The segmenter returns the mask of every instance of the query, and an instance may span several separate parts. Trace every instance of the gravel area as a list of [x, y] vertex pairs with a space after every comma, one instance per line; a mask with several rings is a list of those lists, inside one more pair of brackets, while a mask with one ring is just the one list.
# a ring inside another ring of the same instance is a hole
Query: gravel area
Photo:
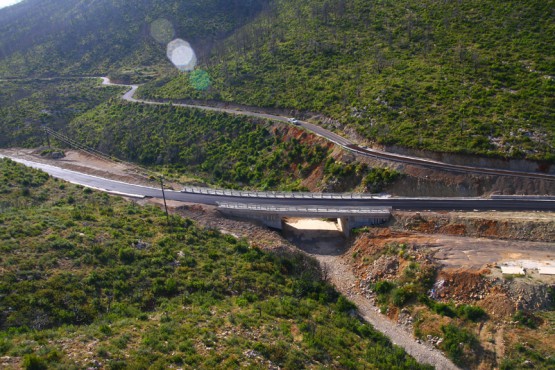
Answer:
[[438, 369], [459, 369], [451, 361], [444, 356], [442, 352], [428, 345], [416, 341], [411, 333], [406, 331], [403, 327], [393, 322], [379, 312], [378, 308], [371, 303], [366, 297], [356, 291], [356, 279], [349, 267], [342, 261], [341, 257], [335, 256], [313, 255], [323, 266], [327, 271], [329, 280], [339, 291], [356, 304], [359, 314], [377, 330], [386, 335], [395, 344], [401, 347], [409, 354], [421, 363], [431, 364]]
[[357, 306], [360, 316], [369, 323], [376, 329], [388, 337], [396, 345], [402, 348], [419, 362], [432, 365], [438, 369], [458, 369], [442, 352], [430, 345], [417, 342], [412, 333], [380, 313], [378, 308], [357, 289], [357, 279], [352, 271], [351, 267], [344, 261], [343, 256], [349, 252], [344, 250], [341, 254], [337, 253], [340, 248], [340, 240], [334, 243], [331, 239], [328, 243], [320, 243], [318, 248], [311, 247], [303, 248], [307, 254], [318, 260], [329, 282], [333, 284], [339, 292], [343, 294]]

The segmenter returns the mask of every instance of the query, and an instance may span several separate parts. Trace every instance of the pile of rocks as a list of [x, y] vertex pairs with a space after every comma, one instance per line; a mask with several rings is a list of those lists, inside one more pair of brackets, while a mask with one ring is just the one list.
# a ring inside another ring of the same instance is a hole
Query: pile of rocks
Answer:
[[541, 284], [536, 282], [522, 279], [516, 279], [510, 280], [500, 279], [498, 282], [501, 288], [506, 291], [508, 296], [515, 302], [515, 308], [519, 310], [529, 310], [534, 311], [538, 310], [549, 309], [553, 307], [554, 297], [551, 295], [555, 294], [555, 286], [550, 286], [545, 284]]
[[410, 314], [410, 311], [405, 308], [403, 308], [399, 313], [397, 321], [399, 325], [401, 325], [407, 328], [411, 332], [413, 332], [413, 318]]
[[367, 279], [365, 279], [367, 283], [373, 283], [380, 280], [387, 279], [395, 279], [399, 271], [399, 262], [398, 257], [394, 256], [389, 256], [383, 255], [374, 261], [368, 268], [366, 272]]
[[430, 292], [430, 296], [435, 299], [453, 301], [456, 303], [473, 303], [485, 297], [492, 287], [492, 282], [483, 276], [481, 272], [470, 271], [466, 270], [442, 270], [439, 275], [433, 288]]

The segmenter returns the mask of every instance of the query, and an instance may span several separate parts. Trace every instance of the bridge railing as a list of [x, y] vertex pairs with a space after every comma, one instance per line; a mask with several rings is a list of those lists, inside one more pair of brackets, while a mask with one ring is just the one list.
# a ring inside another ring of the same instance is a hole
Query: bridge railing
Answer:
[[555, 196], [543, 195], [507, 195], [495, 194], [491, 194], [489, 199], [511, 200], [532, 200], [536, 201], [547, 200], [555, 200]]
[[300, 192], [287, 192], [265, 191], [232, 190], [230, 189], [216, 189], [201, 187], [185, 186], [181, 192], [184, 193], [198, 194], [218, 196], [239, 197], [243, 198], [247, 197], [254, 198], [285, 199], [368, 199], [383, 198], [384, 194], [356, 193], [322, 193]]
[[337, 214], [385, 214], [390, 215], [392, 207], [337, 207], [315, 206], [293, 206], [279, 205], [261, 204], [239, 203], [217, 202], [219, 209], [238, 210], [275, 212], [313, 213], [324, 214], [328, 213]]

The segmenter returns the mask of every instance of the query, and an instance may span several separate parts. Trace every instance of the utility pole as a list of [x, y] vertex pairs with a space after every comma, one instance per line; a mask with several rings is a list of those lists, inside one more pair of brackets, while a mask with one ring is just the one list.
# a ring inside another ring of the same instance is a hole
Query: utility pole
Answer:
[[50, 119], [50, 113], [45, 110], [41, 111], [41, 112], [39, 116], [41, 123], [41, 127], [42, 129], [46, 135], [48, 147], [51, 148], [50, 137], [49, 128], [48, 130], [47, 124]]
[[45, 132], [47, 140], [48, 148], [51, 148], [50, 137], [50, 135], [46, 126], [47, 125], [43, 125], [43, 127], [42, 127], [44, 132]]
[[164, 203], [165, 211], [167, 218], [167, 223], [169, 227], [170, 225], [170, 220], [168, 211], [166, 201], [164, 189], [163, 180], [163, 176], [160, 176], [160, 181], [163, 198]]

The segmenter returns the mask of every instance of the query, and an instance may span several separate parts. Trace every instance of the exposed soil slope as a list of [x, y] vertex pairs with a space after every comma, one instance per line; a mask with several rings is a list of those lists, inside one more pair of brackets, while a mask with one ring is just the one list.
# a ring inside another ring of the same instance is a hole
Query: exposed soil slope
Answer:
[[[351, 266], [358, 281], [356, 287], [379, 306], [392, 319], [412, 330], [417, 337], [442, 349], [460, 365], [472, 368], [489, 368], [504, 365], [522, 365], [528, 361], [538, 368], [549, 368], [554, 360], [549, 356], [555, 349], [555, 335], [552, 330], [554, 315], [555, 277], [538, 273], [533, 267], [544, 264], [555, 264], [555, 244], [551, 235], [555, 218], [554, 214], [522, 213], [506, 214], [488, 213], [445, 214], [425, 213], [414, 215], [404, 212], [395, 212], [395, 219], [390, 227], [379, 229], [369, 229], [357, 235], [343, 255], [343, 262]], [[460, 350], [450, 347], [452, 332], [449, 325], [459, 328], [458, 335], [465, 333], [468, 342]], [[506, 264], [525, 265], [526, 276], [503, 275], [500, 266]]]

